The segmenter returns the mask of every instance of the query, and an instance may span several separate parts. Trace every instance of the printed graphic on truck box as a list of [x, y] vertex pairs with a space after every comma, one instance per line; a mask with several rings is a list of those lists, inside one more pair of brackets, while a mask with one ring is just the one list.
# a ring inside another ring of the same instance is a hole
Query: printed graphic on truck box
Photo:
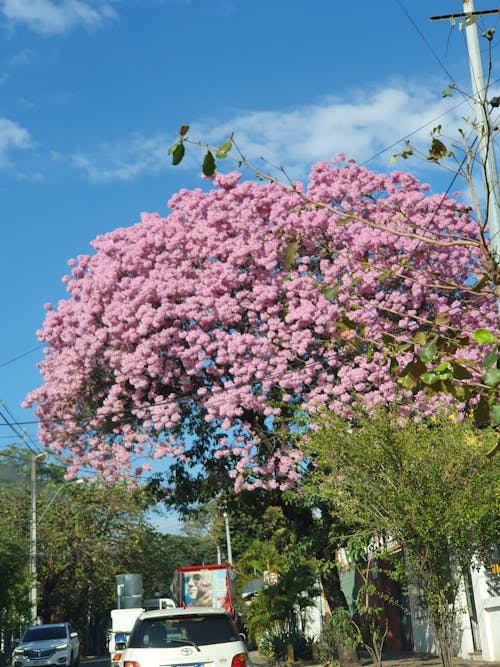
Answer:
[[197, 571], [183, 572], [183, 582], [184, 598], [186, 606], [193, 606], [223, 608], [227, 597], [227, 592], [226, 573], [225, 569], [201, 569]]
[[228, 564], [188, 566], [179, 567], [175, 571], [172, 586], [173, 597], [179, 607], [210, 607], [218, 609], [226, 609], [234, 619], [234, 601], [233, 582], [237, 572]]

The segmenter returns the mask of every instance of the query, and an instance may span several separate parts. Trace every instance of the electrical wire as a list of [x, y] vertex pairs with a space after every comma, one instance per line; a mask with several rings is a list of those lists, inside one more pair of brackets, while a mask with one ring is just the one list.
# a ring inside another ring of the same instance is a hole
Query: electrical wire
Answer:
[[13, 363], [30, 354], [43, 348], [44, 346], [41, 344], [25, 352], [2, 363], [0, 363], [0, 368], [2, 368]]
[[447, 76], [450, 82], [454, 81], [454, 77], [450, 73], [434, 50], [416, 23], [407, 10], [403, 5], [400, 0], [395, 0], [401, 9], [405, 14], [412, 25], [416, 31], [422, 39], [429, 50], [439, 65], [443, 70]]
[[[30, 434], [25, 431], [25, 429], [21, 429], [22, 434], [22, 438], [26, 445], [31, 451], [38, 450], [39, 453], [43, 452], [43, 448], [39, 444]], [[3, 408], [9, 417], [12, 424], [16, 427], [20, 427], [20, 425], [16, 420], [14, 416], [7, 406], [4, 401], [0, 400], [0, 404]], [[34, 450], [27, 444], [27, 440], [32, 444]], [[5, 418], [0, 412], [0, 416], [5, 419]]]

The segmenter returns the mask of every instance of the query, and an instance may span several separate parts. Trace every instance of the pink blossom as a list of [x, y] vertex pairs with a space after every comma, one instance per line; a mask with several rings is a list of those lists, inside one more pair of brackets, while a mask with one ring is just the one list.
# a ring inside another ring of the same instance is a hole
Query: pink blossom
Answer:
[[[477, 241], [477, 228], [461, 202], [431, 190], [409, 174], [398, 172], [388, 175], [371, 172], [342, 155], [313, 167], [307, 186], [298, 183], [296, 193], [276, 185], [241, 181], [241, 174], [215, 175], [209, 192], [182, 190], [170, 198], [170, 214], [144, 213], [139, 223], [95, 238], [92, 253], [70, 260], [71, 274], [64, 277], [68, 298], [47, 308], [44, 325], [38, 336], [45, 345], [45, 359], [39, 364], [44, 383], [27, 397], [25, 405], [34, 406], [40, 425], [40, 442], [58, 452], [70, 450], [69, 474], [74, 475], [81, 467], [91, 466], [105, 479], [113, 480], [133, 470], [133, 455], [189, 459], [188, 417], [202, 420], [213, 438], [212, 456], [230, 458], [235, 486], [290, 488], [300, 480], [301, 451], [296, 449], [287, 416], [296, 403], [307, 414], [317, 413], [323, 406], [347, 416], [358, 399], [369, 408], [397, 400], [406, 416], [429, 414], [453, 400], [445, 395], [431, 405], [423, 394], [409, 397], [397, 384], [397, 373], [391, 373], [385, 349], [385, 336], [390, 333], [401, 345], [412, 342], [417, 330], [428, 331], [437, 314], [442, 315], [442, 332], [473, 331], [480, 326], [497, 332], [497, 314], [493, 295], [473, 293], [466, 287], [484, 274], [482, 258], [476, 246], [453, 241]], [[455, 354], [477, 362], [482, 352], [473, 343]], [[301, 191], [326, 207], [304, 206]], [[397, 359], [400, 371], [412, 356], [402, 351]], [[364, 336], [374, 347], [369, 361]], [[427, 241], [404, 235], [409, 229]], [[286, 261], [293, 243], [297, 251]]]

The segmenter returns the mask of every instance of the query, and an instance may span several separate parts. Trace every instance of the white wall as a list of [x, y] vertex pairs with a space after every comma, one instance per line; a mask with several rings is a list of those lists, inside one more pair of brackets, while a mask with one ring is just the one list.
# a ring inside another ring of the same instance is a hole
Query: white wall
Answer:
[[[472, 588], [478, 621], [478, 637], [480, 644], [481, 657], [482, 661], [495, 662], [500, 661], [500, 596], [496, 595], [491, 586], [491, 579], [484, 567], [471, 570]], [[409, 591], [409, 598], [414, 648], [415, 653], [423, 653], [438, 654], [437, 644], [433, 627], [425, 618], [423, 613], [418, 604], [418, 592], [413, 586]], [[474, 651], [474, 645], [469, 614], [467, 610], [467, 601], [463, 588], [457, 598], [457, 607], [463, 611], [459, 615], [459, 631], [457, 651], [459, 658], [470, 659]]]
[[500, 661], [500, 595], [496, 594], [500, 584], [497, 580], [497, 591], [493, 590], [491, 574], [483, 567], [478, 570], [473, 570], [471, 574], [473, 583], [474, 597], [477, 611], [482, 654], [482, 658], [487, 661]]

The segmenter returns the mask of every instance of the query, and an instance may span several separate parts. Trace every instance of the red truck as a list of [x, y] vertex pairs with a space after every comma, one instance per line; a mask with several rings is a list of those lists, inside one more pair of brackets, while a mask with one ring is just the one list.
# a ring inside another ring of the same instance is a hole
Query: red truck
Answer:
[[174, 572], [174, 579], [172, 585], [173, 598], [179, 607], [188, 607], [192, 606], [203, 607], [223, 608], [235, 619], [235, 610], [234, 583], [237, 571], [229, 564], [186, 566], [177, 568]]

